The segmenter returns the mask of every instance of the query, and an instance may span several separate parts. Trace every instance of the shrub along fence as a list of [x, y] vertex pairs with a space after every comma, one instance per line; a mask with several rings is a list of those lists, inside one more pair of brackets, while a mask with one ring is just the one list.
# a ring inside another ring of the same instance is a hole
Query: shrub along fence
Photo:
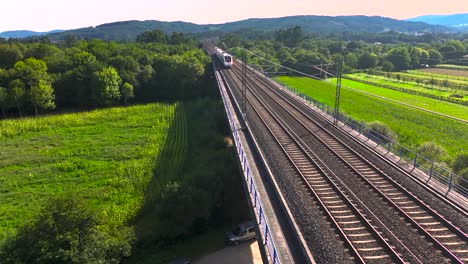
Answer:
[[[392, 153], [398, 156], [397, 160], [388, 159], [405, 171], [414, 176], [418, 170], [423, 172], [429, 176], [425, 184], [432, 180], [439, 182], [444, 186], [444, 195], [446, 196], [451, 192], [455, 191], [468, 198], [468, 189], [463, 186], [468, 186], [468, 181], [457, 175], [447, 168], [440, 166], [435, 162], [420, 155], [416, 152], [407, 148], [377, 132], [372, 129], [365, 123], [355, 120], [350, 117], [340, 113], [337, 119], [342, 123], [338, 125], [350, 135], [357, 138], [360, 142], [364, 142], [356, 137], [363, 135], [366, 139], [364, 143], [370, 140], [376, 143], [374, 147], [375, 151], [377, 148], [386, 150], [385, 156]], [[292, 93], [300, 97], [305, 100], [310, 104], [320, 109], [322, 112], [321, 114], [327, 118], [334, 117], [334, 108], [308, 96], [284, 83], [276, 82], [280, 85], [284, 87]], [[351, 133], [353, 131], [359, 134]], [[350, 128], [347, 131], [346, 127]]]

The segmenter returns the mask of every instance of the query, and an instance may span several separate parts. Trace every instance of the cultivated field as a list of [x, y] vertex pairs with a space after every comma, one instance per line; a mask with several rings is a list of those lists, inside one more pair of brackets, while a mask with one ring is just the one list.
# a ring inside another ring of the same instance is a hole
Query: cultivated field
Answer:
[[[386, 124], [397, 134], [399, 143], [416, 150], [423, 142], [432, 141], [444, 147], [450, 156], [455, 157], [462, 149], [468, 149], [468, 138], [461, 136], [468, 134], [468, 124], [427, 113], [385, 100], [386, 98], [393, 99], [432, 110], [466, 119], [468, 119], [468, 107], [436, 100], [383, 88], [357, 83], [356, 91], [343, 86], [340, 105], [343, 112], [356, 119], [367, 122], [378, 120]], [[335, 87], [333, 83], [315, 80], [303, 77], [280, 77], [276, 79], [330, 106], [334, 106], [335, 96]], [[349, 80], [343, 80], [343, 85], [352, 86]], [[377, 96], [374, 96], [362, 93], [362, 91], [371, 93]]]
[[[423, 96], [435, 99], [438, 99], [450, 102], [468, 105], [468, 90], [462, 90], [461, 88], [468, 89], [468, 82], [458, 84], [460, 89], [449, 87], [422, 85], [414, 81], [398, 81], [397, 79], [389, 78], [378, 75], [371, 75], [364, 73], [357, 73], [353, 74], [348, 74], [344, 77], [352, 80], [361, 82], [380, 87], [404, 92]], [[411, 74], [399, 73], [404, 76]], [[454, 97], [454, 94], [458, 94], [458, 97]]]
[[[451, 64], [440, 64], [435, 66], [437, 67], [435, 68], [444, 69], [453, 70], [468, 71], [468, 66], [455, 65]], [[464, 76], [466, 76], [465, 74]]]
[[460, 80], [468, 82], [468, 71], [458, 70], [443, 69], [435, 68], [426, 68], [428, 69], [409, 70], [406, 72], [416, 75], [430, 77], [446, 79], [448, 78], [452, 80]]
[[[77, 195], [86, 199], [90, 208], [102, 214], [108, 227], [115, 227], [123, 224], [136, 215], [144, 202], [145, 192], [153, 175], [153, 171], [158, 164], [157, 159], [166, 141], [173, 142], [172, 137], [185, 137], [185, 132], [180, 136], [176, 132], [168, 138], [168, 133], [175, 117], [180, 114], [176, 104], [149, 104], [145, 105], [106, 109], [80, 113], [34, 118], [0, 121], [0, 242], [14, 234], [19, 227], [32, 220], [41, 209], [44, 202], [49, 198], [60, 195]], [[177, 129], [184, 131], [183, 125], [178, 124]], [[174, 150], [176, 157], [179, 150]]]

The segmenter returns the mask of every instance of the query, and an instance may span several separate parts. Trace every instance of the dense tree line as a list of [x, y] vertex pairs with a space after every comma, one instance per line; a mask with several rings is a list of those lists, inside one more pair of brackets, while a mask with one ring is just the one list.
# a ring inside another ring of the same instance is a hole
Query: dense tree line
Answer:
[[[344, 58], [344, 71], [368, 69], [377, 69], [387, 71], [397, 71], [425, 67], [429, 65], [434, 65], [444, 62], [448, 62], [452, 64], [460, 64], [467, 63], [460, 60], [468, 51], [468, 35], [431, 34], [423, 35], [413, 35], [388, 32], [379, 34], [373, 33], [359, 33], [321, 34], [315, 33], [307, 34], [298, 26], [292, 28], [261, 36], [252, 37], [247, 33], [241, 32], [225, 34], [221, 39], [221, 45], [239, 57], [242, 55], [241, 45], [262, 57], [274, 62], [308, 73], [317, 73], [311, 65], [326, 65], [331, 64], [330, 70], [335, 70], [342, 54]], [[251, 55], [246, 58], [253, 64], [266, 65], [257, 57]], [[268, 70], [273, 71], [279, 69], [273, 67]]]
[[78, 40], [72, 36], [62, 43], [56, 45], [48, 43], [46, 38], [31, 42], [10, 41], [0, 45], [0, 102], [2, 117], [19, 116], [56, 108], [69, 108], [78, 109], [125, 104], [131, 101], [142, 102], [156, 100], [170, 100], [189, 97], [197, 93], [209, 59], [196, 45], [195, 40], [180, 33], [173, 33], [170, 37], [157, 30], [139, 35], [139, 43], [120, 43], [97, 40]]

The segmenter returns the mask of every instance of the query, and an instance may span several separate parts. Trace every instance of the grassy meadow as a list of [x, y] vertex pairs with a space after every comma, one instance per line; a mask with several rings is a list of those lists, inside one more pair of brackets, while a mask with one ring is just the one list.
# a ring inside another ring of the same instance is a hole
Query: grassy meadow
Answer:
[[34, 218], [40, 211], [45, 200], [55, 196], [74, 194], [85, 198], [90, 208], [98, 212], [104, 217], [109, 228], [124, 224], [139, 211], [144, 201], [144, 193], [153, 175], [157, 159], [168, 137], [168, 132], [178, 111], [178, 104], [148, 104], [136, 106], [104, 109], [87, 112], [42, 117], [0, 121], [0, 242], [6, 238], [15, 234], [17, 229]]
[[[420, 95], [411, 94], [403, 92], [377, 86], [367, 84], [352, 80], [344, 79], [342, 81], [342, 85], [365, 92], [371, 93], [375, 95], [398, 101], [404, 103], [417, 107], [436, 112], [447, 115], [466, 120], [468, 120], [468, 106], [458, 104], [430, 98]], [[335, 82], [336, 84], [336, 79], [333, 78], [328, 80], [333, 86]]]
[[[343, 87], [342, 89], [340, 107], [342, 112], [358, 120], [369, 122], [378, 120], [386, 124], [397, 134], [399, 142], [405, 146], [415, 149], [420, 146], [423, 142], [431, 141], [435, 142], [445, 148], [450, 156], [454, 157], [462, 150], [468, 149], [468, 137], [464, 136], [468, 134], [468, 125], [463, 123], [417, 110], [401, 105], [387, 101]], [[458, 116], [466, 119], [468, 114], [467, 107], [423, 97], [404, 93], [383, 88], [360, 85], [363, 90], [382, 96], [422, 107], [425, 102], [427, 109]], [[334, 106], [335, 96], [335, 85], [329, 82], [325, 82], [303, 77], [291, 77], [283, 76], [277, 78], [277, 80], [306, 94], [313, 98], [322, 102], [330, 106]], [[351, 86], [347, 79], [342, 81], [345, 86]], [[426, 100], [432, 100], [429, 104]], [[464, 109], [459, 109], [459, 107], [464, 107]]]
[[[387, 86], [394, 87], [401, 90], [416, 93], [422, 96], [431, 96], [445, 100], [450, 100], [452, 94], [457, 93], [461, 95], [465, 95], [463, 98], [458, 98], [457, 102], [468, 104], [468, 97], [464, 94], [468, 94], [468, 91], [460, 90], [452, 89], [454, 88], [434, 87], [432, 88], [427, 86], [423, 86], [415, 82], [404, 81], [399, 81], [395, 79], [390, 79], [383, 76], [375, 75], [371, 75], [364, 73], [355, 73], [353, 74], [348, 74], [345, 76], [356, 81], [362, 81], [371, 83], [375, 86], [383, 86], [384, 89], [386, 85]], [[468, 82], [459, 85], [461, 85], [468, 88]], [[399, 73], [402, 75], [412, 75], [405, 73]], [[431, 78], [429, 77], [422, 77], [425, 78]], [[458, 82], [464, 82], [463, 80]]]

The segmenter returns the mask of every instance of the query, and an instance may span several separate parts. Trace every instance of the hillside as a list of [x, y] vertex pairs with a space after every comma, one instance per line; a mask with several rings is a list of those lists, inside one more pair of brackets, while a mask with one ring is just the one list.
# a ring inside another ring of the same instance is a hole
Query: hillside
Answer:
[[1, 32], [0, 34], [0, 38], [24, 38], [36, 36], [40, 36], [49, 34], [54, 33], [59, 33], [64, 31], [62, 30], [56, 30], [45, 32], [39, 32], [24, 30], [17, 30], [15, 31], [9, 31]]
[[463, 13], [465, 14], [442, 15], [429, 15], [412, 18], [406, 20], [406, 21], [415, 22], [422, 22], [433, 25], [441, 25], [457, 29], [457, 30], [468, 31], [468, 13]]
[[128, 21], [105, 24], [99, 26], [67, 31], [49, 35], [50, 39], [57, 40], [63, 39], [67, 35], [73, 35], [85, 38], [96, 38], [108, 40], [112, 40], [125, 41], [134, 40], [137, 35], [145, 31], [159, 29], [169, 34], [174, 31], [186, 33], [217, 32], [230, 32], [248, 28], [267, 31], [272, 31], [292, 27], [297, 25], [302, 27], [307, 32], [342, 32], [347, 31], [376, 33], [380, 32], [393, 31], [407, 33], [430, 32], [446, 32], [451, 30], [447, 27], [435, 25], [430, 25], [419, 22], [410, 22], [381, 17], [355, 16], [340, 16], [336, 17], [320, 16], [289, 16], [291, 17], [271, 18], [257, 18], [221, 24], [201, 25], [184, 22], [142, 21]]

